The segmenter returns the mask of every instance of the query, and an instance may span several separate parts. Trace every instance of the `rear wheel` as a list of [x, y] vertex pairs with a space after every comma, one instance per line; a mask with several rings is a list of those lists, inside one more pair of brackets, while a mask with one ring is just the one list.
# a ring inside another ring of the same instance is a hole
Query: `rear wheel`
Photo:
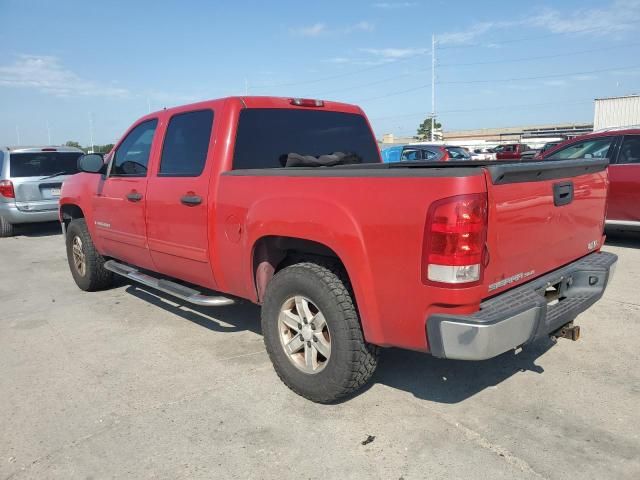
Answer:
[[1, 217], [0, 218], [0, 237], [10, 237], [14, 235], [14, 226], [5, 219]]
[[346, 276], [341, 268], [332, 264], [300, 263], [284, 268], [275, 275], [268, 285], [262, 310], [262, 327], [265, 344], [274, 367], [281, 380], [294, 392], [314, 402], [325, 403], [333, 402], [358, 390], [369, 380], [377, 365], [377, 347], [365, 342]]
[[113, 277], [112, 273], [104, 268], [105, 259], [97, 251], [93, 243], [84, 219], [75, 219], [68, 225], [66, 236], [67, 258], [72, 275], [79, 288], [85, 291], [93, 291], [105, 289], [111, 286]]

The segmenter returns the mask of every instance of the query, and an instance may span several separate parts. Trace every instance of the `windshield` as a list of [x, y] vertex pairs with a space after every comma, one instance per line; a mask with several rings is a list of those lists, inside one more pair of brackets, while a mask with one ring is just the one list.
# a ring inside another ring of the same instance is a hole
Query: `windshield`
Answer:
[[358, 163], [380, 163], [380, 155], [376, 142], [364, 117], [358, 114], [312, 110], [276, 109], [243, 109], [240, 114], [234, 156], [233, 169], [244, 169], [279, 168], [284, 166], [290, 154], [318, 157], [339, 152], [351, 154], [351, 158], [356, 158]]
[[77, 161], [82, 152], [34, 152], [32, 153], [12, 153], [10, 157], [10, 177], [14, 178], [25, 177], [36, 177], [47, 176], [62, 172], [67, 175], [78, 173]]
[[458, 147], [445, 147], [448, 153], [451, 160], [471, 160], [471, 155], [464, 148]]

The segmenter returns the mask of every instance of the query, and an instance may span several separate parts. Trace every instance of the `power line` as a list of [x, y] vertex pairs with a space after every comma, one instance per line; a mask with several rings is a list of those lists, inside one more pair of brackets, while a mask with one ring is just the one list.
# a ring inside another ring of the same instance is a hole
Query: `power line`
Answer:
[[[514, 59], [466, 63], [456, 63], [438, 64], [439, 67], [446, 67], [469, 66], [479, 65], [502, 64], [514, 63], [532, 60], [546, 59], [585, 54], [589, 54], [595, 51], [604, 51], [617, 49], [640, 45], [640, 42], [626, 44], [580, 51], [567, 52], [558, 54], [539, 56], [525, 57]], [[415, 75], [417, 73], [425, 73], [431, 71], [431, 69], [420, 69], [405, 73], [399, 74], [374, 81], [347, 87], [335, 89], [318, 93], [312, 93], [308, 96], [315, 97], [328, 95], [330, 94], [353, 90], [384, 83], [406, 77]]]
[[[507, 109], [532, 107], [556, 105], [569, 105], [584, 104], [593, 102], [593, 99], [588, 99], [566, 102], [554, 102], [534, 103], [510, 105], [496, 106], [486, 107], [482, 108], [462, 109], [440, 110], [439, 114], [448, 113], [467, 113], [481, 111], [487, 111]], [[424, 116], [425, 112], [415, 112], [415, 113], [396, 115], [381, 117], [374, 117], [370, 118], [371, 121], [418, 116]]]
[[312, 84], [353, 75], [396, 64], [405, 62], [427, 54], [427, 52], [423, 52], [415, 55], [408, 56], [404, 58], [378, 64], [367, 67], [361, 69], [334, 75], [304, 81], [274, 84], [253, 85], [253, 89], [276, 88]]
[[[602, 31], [603, 27], [597, 26], [599, 27], [589, 27], [584, 29], [562, 32], [556, 32], [540, 35], [513, 39], [486, 43], [477, 43], [458, 45], [439, 46], [440, 49], [458, 49], [482, 47], [490, 47], [498, 45], [517, 43], [527, 41], [564, 35], [583, 33]], [[631, 25], [633, 26], [637, 25], [637, 21], [631, 21], [629, 22], [618, 22], [615, 24], [619, 26], [624, 25]]]
[[562, 74], [557, 74], [526, 77], [519, 77], [504, 79], [492, 79], [488, 80], [484, 79], [480, 80], [460, 81], [453, 81], [437, 82], [440, 84], [462, 84], [485, 83], [507, 82], [523, 80], [532, 80], [563, 77], [577, 75], [582, 75], [607, 72], [628, 70], [638, 68], [640, 68], [640, 64], [628, 67], [611, 68], [577, 72]]
[[[640, 68], [640, 65], [634, 65], [634, 66], [615, 68], [611, 68], [587, 71], [575, 72], [559, 74], [525, 77], [520, 77], [505, 79], [477, 80], [463, 81], [452, 81], [438, 82], [436, 83], [442, 85], [457, 84], [491, 83], [504, 82], [508, 82], [524, 80], [533, 80], [549, 78], [556, 78], [597, 73], [619, 71], [629, 70], [633, 69]], [[420, 85], [409, 89], [393, 92], [383, 95], [355, 100], [357, 102], [363, 102], [385, 98], [415, 91], [430, 87], [430, 83], [425, 85]]]
[[598, 51], [606, 51], [640, 45], [640, 42], [625, 44], [599, 48], [594, 48], [586, 50], [568, 52], [550, 55], [516, 58], [517, 59], [500, 60], [479, 62], [463, 63], [451, 63], [439, 64], [440, 67], [476, 66], [479, 65], [500, 64], [507, 63], [514, 63], [532, 60], [546, 59], [585, 54], [589, 54]]

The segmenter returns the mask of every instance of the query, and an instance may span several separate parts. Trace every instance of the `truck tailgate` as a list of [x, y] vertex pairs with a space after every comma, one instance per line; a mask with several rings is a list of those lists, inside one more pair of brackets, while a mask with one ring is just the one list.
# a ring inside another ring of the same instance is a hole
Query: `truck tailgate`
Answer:
[[600, 248], [602, 241], [608, 187], [607, 160], [595, 159], [533, 162], [487, 166], [485, 170], [489, 204], [486, 267], [483, 280], [487, 296], [493, 295], [563, 266]]

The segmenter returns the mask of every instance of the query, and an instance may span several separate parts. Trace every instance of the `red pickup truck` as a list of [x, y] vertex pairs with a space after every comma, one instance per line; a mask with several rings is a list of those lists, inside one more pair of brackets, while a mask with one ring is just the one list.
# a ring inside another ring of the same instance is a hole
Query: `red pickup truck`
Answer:
[[575, 335], [574, 318], [601, 297], [616, 261], [615, 255], [601, 251], [607, 187], [606, 159], [518, 163], [466, 162], [402, 162], [383, 165], [372, 131], [362, 110], [356, 106], [317, 100], [258, 97], [232, 97], [164, 110], [138, 119], [107, 156], [85, 155], [78, 161], [81, 172], [63, 183], [59, 214], [65, 233], [69, 268], [79, 288], [88, 291], [108, 288], [115, 273], [190, 303], [214, 307], [231, 304], [239, 297], [262, 305], [262, 330], [266, 347], [278, 375], [294, 391], [315, 402], [333, 402], [360, 388], [373, 375], [380, 347], [392, 346], [422, 351], [443, 358], [475, 360], [490, 358], [545, 336]]
[[530, 150], [529, 146], [525, 144], [513, 143], [515, 144], [508, 144], [500, 145], [494, 148], [496, 155], [496, 160], [517, 160], [521, 158], [523, 152]]

